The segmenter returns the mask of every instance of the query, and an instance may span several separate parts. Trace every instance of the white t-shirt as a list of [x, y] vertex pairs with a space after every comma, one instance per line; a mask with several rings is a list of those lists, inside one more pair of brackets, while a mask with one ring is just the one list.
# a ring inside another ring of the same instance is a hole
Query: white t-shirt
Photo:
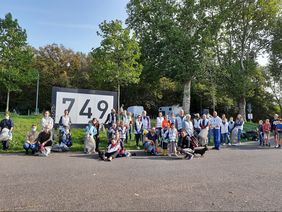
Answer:
[[227, 122], [226, 121], [224, 125], [223, 121], [220, 126], [221, 128], [221, 134], [226, 133], [230, 132], [228, 131], [228, 127], [229, 123]]
[[156, 128], [162, 128], [162, 121], [165, 119], [162, 117], [157, 117], [156, 122]]
[[220, 117], [216, 116], [217, 117], [211, 117], [209, 121], [211, 125], [211, 128], [220, 129], [220, 128], [222, 121]]

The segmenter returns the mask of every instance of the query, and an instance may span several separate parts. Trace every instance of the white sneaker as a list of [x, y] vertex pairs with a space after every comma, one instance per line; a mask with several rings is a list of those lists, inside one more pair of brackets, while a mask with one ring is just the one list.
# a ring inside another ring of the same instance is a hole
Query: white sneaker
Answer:
[[229, 146], [231, 146], [231, 143], [228, 143]]
[[227, 144], [223, 143], [223, 147], [224, 146]]
[[140, 150], [140, 148], [141, 147], [137, 146], [137, 149]]
[[171, 154], [169, 152], [168, 157], [171, 157]]

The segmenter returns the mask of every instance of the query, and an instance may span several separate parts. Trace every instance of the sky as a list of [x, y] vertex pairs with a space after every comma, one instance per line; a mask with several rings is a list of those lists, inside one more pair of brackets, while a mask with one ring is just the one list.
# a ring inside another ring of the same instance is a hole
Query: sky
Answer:
[[[105, 20], [109, 21], [117, 19], [124, 22], [127, 16], [126, 9], [126, 5], [130, 0], [0, 0], [0, 18], [4, 18], [5, 14], [9, 12], [17, 19], [19, 24], [22, 28], [26, 29], [28, 42], [31, 45], [36, 48], [45, 46], [52, 43], [61, 44], [76, 51], [85, 53], [89, 53], [91, 49], [99, 46], [101, 40], [96, 33], [99, 29], [99, 24]], [[258, 57], [258, 63], [265, 66], [268, 60], [266, 55]]]
[[99, 46], [101, 40], [96, 33], [99, 29], [99, 24], [105, 20], [108, 21], [118, 19], [124, 22], [127, 16], [126, 9], [126, 5], [129, 0], [0, 0], [0, 18], [4, 18], [5, 14], [9, 12], [12, 14], [13, 18], [18, 20], [19, 25], [26, 30], [27, 34], [28, 43], [36, 48], [45, 46], [45, 45], [54, 43], [58, 44], [62, 44], [66, 47], [78, 51], [86, 53], [90, 52], [91, 49]]

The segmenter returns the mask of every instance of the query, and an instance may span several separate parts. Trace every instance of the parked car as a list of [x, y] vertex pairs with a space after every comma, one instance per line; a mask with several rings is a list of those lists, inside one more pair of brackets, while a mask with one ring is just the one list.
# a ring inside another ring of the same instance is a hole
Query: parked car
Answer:
[[144, 107], [142, 106], [131, 106], [127, 108], [127, 111], [132, 113], [134, 116], [135, 117], [139, 115], [141, 115], [144, 110]]
[[164, 114], [162, 115], [167, 115], [171, 116], [172, 113], [174, 113], [176, 117], [179, 113], [181, 109], [182, 111], [182, 107], [181, 107], [178, 105], [174, 105], [172, 106], [163, 106], [159, 108], [159, 112], [161, 112]]

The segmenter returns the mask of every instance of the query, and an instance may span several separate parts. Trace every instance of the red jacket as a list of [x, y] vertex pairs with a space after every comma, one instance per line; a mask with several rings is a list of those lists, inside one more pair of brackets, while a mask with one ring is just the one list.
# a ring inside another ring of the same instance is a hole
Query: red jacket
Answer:
[[269, 123], [264, 123], [263, 126], [263, 132], [270, 132], [271, 128], [271, 124]]

